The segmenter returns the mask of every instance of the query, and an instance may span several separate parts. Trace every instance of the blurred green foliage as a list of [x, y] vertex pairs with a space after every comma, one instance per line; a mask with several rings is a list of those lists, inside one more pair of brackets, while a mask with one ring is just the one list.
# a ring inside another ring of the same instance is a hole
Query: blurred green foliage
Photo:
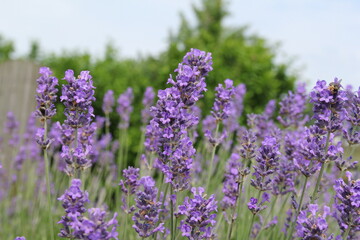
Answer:
[[[128, 87], [132, 87], [135, 95], [134, 110], [131, 121], [130, 140], [131, 149], [135, 150], [139, 137], [140, 117], [142, 95], [147, 86], [153, 86], [156, 90], [166, 88], [167, 79], [181, 61], [186, 52], [191, 48], [196, 48], [206, 51], [212, 52], [214, 65], [214, 69], [207, 78], [208, 91], [199, 103], [204, 115], [210, 112], [214, 96], [214, 88], [228, 78], [233, 79], [235, 84], [246, 83], [247, 91], [245, 102], [245, 113], [260, 112], [269, 99], [278, 99], [281, 94], [293, 88], [296, 77], [289, 63], [278, 63], [276, 59], [278, 52], [277, 46], [271, 44], [264, 38], [247, 32], [247, 27], [241, 27], [231, 28], [224, 26], [224, 19], [228, 16], [227, 5], [223, 0], [203, 0], [200, 6], [192, 6], [196, 17], [196, 24], [192, 26], [182, 14], [181, 16], [181, 24], [177, 32], [170, 34], [167, 48], [156, 56], [144, 56], [133, 59], [120, 58], [116, 47], [110, 43], [106, 46], [105, 55], [100, 58], [95, 58], [86, 52], [68, 51], [58, 54], [39, 54], [40, 48], [36, 42], [32, 42], [27, 58], [34, 59], [51, 68], [59, 79], [63, 78], [65, 69], [73, 69], [77, 75], [82, 70], [90, 70], [93, 77], [96, 90], [95, 114], [103, 116], [101, 108], [102, 99], [106, 91], [110, 89], [114, 90], [116, 97]], [[0, 60], [9, 58], [14, 49], [12, 42], [7, 41], [0, 37]], [[111, 116], [112, 122], [112, 132], [115, 133], [118, 117], [114, 112]], [[61, 119], [63, 115], [58, 113], [57, 119]], [[60, 113], [62, 106], [57, 106]]]

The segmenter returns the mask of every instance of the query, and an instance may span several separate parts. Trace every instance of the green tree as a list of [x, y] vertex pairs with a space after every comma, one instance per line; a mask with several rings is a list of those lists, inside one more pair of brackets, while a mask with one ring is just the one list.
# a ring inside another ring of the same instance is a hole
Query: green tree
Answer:
[[5, 61], [11, 59], [13, 52], [14, 54], [15, 49], [13, 41], [5, 39], [1, 34], [0, 36], [0, 62]]

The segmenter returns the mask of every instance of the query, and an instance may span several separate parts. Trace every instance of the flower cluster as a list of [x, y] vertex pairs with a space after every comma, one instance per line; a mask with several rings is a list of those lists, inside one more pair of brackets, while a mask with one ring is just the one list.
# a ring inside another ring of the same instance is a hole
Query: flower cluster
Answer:
[[338, 222], [340, 228], [343, 233], [348, 231], [349, 239], [356, 239], [356, 235], [360, 232], [360, 179], [354, 180], [352, 179], [352, 175], [350, 172], [346, 172], [347, 178], [347, 183], [342, 179], [338, 179], [335, 183], [334, 188], [336, 192], [334, 205], [337, 210], [334, 215]]
[[75, 79], [73, 70], [67, 70], [64, 78], [68, 83], [62, 87], [62, 95], [59, 99], [64, 103], [65, 107], [64, 113], [66, 117], [64, 123], [60, 128], [63, 132], [61, 157], [67, 164], [66, 171], [68, 175], [74, 175], [75, 172], [79, 170], [85, 169], [91, 166], [92, 162], [90, 157], [93, 152], [92, 142], [91, 140], [96, 129], [96, 124], [91, 124], [92, 118], [94, 117], [92, 103], [95, 99], [94, 94], [94, 88], [91, 76], [88, 71], [82, 71], [79, 76]]
[[305, 90], [305, 84], [301, 84], [297, 86], [295, 93], [291, 91], [288, 92], [288, 95], [285, 96], [279, 104], [280, 106], [279, 115], [277, 119], [284, 127], [288, 127], [292, 126], [296, 127], [303, 126], [308, 119], [308, 117], [304, 115], [304, 111], [306, 107], [307, 96]]
[[16, 146], [19, 142], [19, 136], [18, 132], [19, 128], [19, 122], [17, 121], [13, 112], [8, 112], [6, 116], [6, 120], [4, 126], [4, 132], [10, 135], [10, 139], [8, 141], [9, 145], [12, 146]]
[[150, 107], [154, 104], [155, 94], [155, 93], [152, 87], [147, 87], [144, 94], [142, 102], [143, 106], [143, 109], [141, 113], [142, 119], [142, 123], [144, 124], [148, 124], [148, 122], [151, 116]]
[[59, 237], [66, 238], [80, 238], [76, 234], [72, 232], [73, 227], [77, 222], [82, 220], [84, 212], [86, 212], [85, 203], [89, 202], [88, 193], [84, 192], [80, 189], [81, 185], [81, 180], [77, 179], [73, 179], [70, 186], [61, 197], [58, 198], [59, 201], [62, 201], [62, 205], [65, 210], [66, 214], [61, 219], [58, 223], [64, 225], [59, 234]]
[[187, 110], [202, 96], [201, 94], [205, 89], [205, 77], [212, 68], [211, 55], [205, 53], [196, 49], [191, 49], [191, 51], [185, 55], [183, 62], [179, 66], [177, 70], [178, 74], [175, 81], [170, 77], [168, 82], [174, 86], [158, 92], [158, 100], [155, 106], [151, 108], [153, 118], [146, 129], [146, 138], [145, 145], [147, 149], [157, 152], [158, 156], [157, 166], [164, 172], [166, 178], [166, 182], [170, 182], [173, 186], [175, 191], [179, 191], [187, 188], [192, 160], [195, 150], [188, 136], [187, 132], [192, 126], [198, 122], [197, 117]]
[[52, 71], [47, 67], [41, 67], [39, 72], [42, 76], [37, 79], [37, 93], [36, 98], [37, 104], [37, 108], [35, 113], [37, 117], [39, 117], [42, 122], [53, 117], [56, 113], [55, 105], [54, 104], [56, 101], [58, 89], [56, 88], [58, 85], [58, 79], [52, 75]]
[[122, 198], [123, 204], [122, 208], [126, 213], [130, 213], [134, 211], [136, 209], [132, 206], [128, 206], [129, 204], [126, 199], [127, 199], [126, 196], [135, 194], [139, 186], [139, 175], [140, 169], [131, 167], [128, 167], [128, 169], [124, 169], [123, 172], [123, 176], [124, 180], [121, 180], [119, 184], [121, 187], [121, 191], [125, 194]]
[[130, 117], [131, 112], [132, 114], [133, 109], [132, 105], [133, 99], [134, 97], [132, 88], [128, 88], [123, 94], [121, 94], [117, 100], [117, 102], [118, 104], [116, 109], [118, 114], [119, 114], [120, 118], [119, 128], [124, 129], [128, 128], [129, 127]]
[[200, 188], [192, 188], [191, 191], [195, 198], [190, 199], [189, 197], [186, 197], [183, 204], [178, 206], [178, 211], [175, 216], [179, 216], [183, 215], [186, 216], [186, 219], [181, 221], [179, 229], [181, 230], [183, 236], [184, 236], [191, 240], [206, 239], [215, 239], [215, 234], [213, 231], [213, 227], [216, 223], [215, 217], [216, 218], [217, 206], [217, 202], [214, 195], [211, 195], [207, 200], [203, 188], [199, 187]]
[[109, 114], [113, 111], [113, 107], [115, 103], [114, 94], [115, 93], [111, 90], [108, 90], [105, 94], [103, 100], [102, 109], [105, 114]]
[[328, 239], [328, 240], [332, 239], [332, 236], [327, 237], [326, 232], [328, 228], [328, 223], [327, 225], [326, 217], [330, 212], [330, 207], [324, 206], [323, 210], [323, 214], [319, 213], [319, 208], [317, 204], [309, 204], [308, 209], [300, 212], [300, 213], [297, 219], [297, 236], [303, 239]]
[[343, 135], [349, 144], [350, 145], [359, 144], [360, 142], [360, 130], [358, 129], [360, 125], [360, 86], [358, 90], [355, 94], [351, 92], [352, 93], [348, 94], [348, 98], [347, 105], [345, 109], [345, 122], [343, 130]]
[[216, 90], [214, 106], [213, 105], [211, 113], [214, 118], [215, 118], [217, 122], [228, 118], [232, 111], [231, 106], [231, 100], [234, 94], [234, 90], [233, 81], [229, 79], [224, 80], [225, 85], [225, 89], [222, 84], [220, 84], [214, 89]]
[[267, 208], [267, 206], [263, 204], [267, 203], [265, 202], [270, 202], [270, 195], [268, 193], [264, 192], [262, 196], [262, 200], [259, 204], [259, 199], [252, 197], [251, 197], [249, 202], [247, 204], [248, 208], [254, 216], [255, 215], [256, 215], [263, 210]]
[[233, 132], [239, 129], [240, 128], [239, 123], [239, 119], [243, 111], [243, 107], [244, 107], [243, 103], [245, 94], [246, 92], [246, 86], [243, 84], [238, 84], [234, 89], [234, 93], [232, 99], [231, 97], [230, 105], [229, 110], [230, 108], [230, 114], [229, 112], [228, 118], [224, 119], [223, 123], [228, 132]]
[[332, 81], [328, 86], [325, 80], [317, 81], [316, 85], [313, 90], [310, 94], [310, 102], [313, 103], [313, 110], [314, 114], [313, 117], [316, 121], [315, 124], [320, 128], [328, 132], [334, 132], [341, 128], [341, 124], [343, 120], [344, 112], [344, 104], [346, 99], [347, 99], [345, 91], [341, 90], [342, 87], [339, 80], [335, 78], [333, 83]]
[[274, 137], [266, 137], [262, 143], [261, 147], [258, 149], [259, 153], [256, 157], [257, 164], [254, 168], [255, 172], [254, 173], [255, 179], [251, 179], [251, 185], [260, 191], [264, 191], [271, 190], [272, 186], [271, 187], [272, 179], [269, 177], [278, 169], [280, 154], [279, 149], [279, 145]]
[[161, 211], [161, 203], [157, 201], [157, 194], [158, 190], [155, 186], [155, 181], [150, 177], [142, 177], [139, 182], [142, 188], [142, 190], [137, 191], [136, 206], [138, 210], [134, 215], [132, 219], [133, 219], [134, 223], [133, 227], [139, 235], [139, 236], [144, 238], [150, 236], [159, 231], [162, 232], [165, 230], [164, 223], [159, 223], [159, 215]]

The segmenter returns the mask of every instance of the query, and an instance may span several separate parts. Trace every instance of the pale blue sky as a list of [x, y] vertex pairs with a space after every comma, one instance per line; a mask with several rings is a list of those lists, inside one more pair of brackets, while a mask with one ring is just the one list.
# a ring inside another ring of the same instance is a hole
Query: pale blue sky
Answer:
[[[191, 9], [191, 3], [199, 4], [199, 0], [103, 0], [57, 0], [0, 0], [0, 33], [15, 41], [18, 54], [24, 54], [29, 50], [29, 41], [35, 39], [39, 41], [43, 50], [47, 52], [53, 51], [59, 52], [65, 49], [87, 50], [94, 54], [99, 55], [103, 53], [105, 44], [110, 40], [119, 48], [122, 56], [135, 56], [139, 54], [156, 53], [165, 47], [168, 34], [170, 30], [176, 31], [179, 25], [179, 11], [183, 12], [190, 20], [194, 20]], [[236, 0], [228, 1], [231, 14], [225, 23], [229, 26], [250, 25], [249, 31], [264, 36], [272, 43], [281, 42], [281, 59], [289, 57], [295, 57], [295, 67], [302, 70], [302, 78], [313, 83], [318, 79], [332, 80], [336, 76], [343, 79], [344, 84], [351, 83], [356, 86], [360, 86], [360, 1], [354, 0]]]

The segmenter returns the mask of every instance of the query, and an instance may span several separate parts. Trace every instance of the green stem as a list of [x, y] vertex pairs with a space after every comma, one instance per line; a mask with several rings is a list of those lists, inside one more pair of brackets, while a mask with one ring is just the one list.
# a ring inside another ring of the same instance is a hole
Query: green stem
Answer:
[[302, 191], [299, 204], [297, 209], [296, 210], [295, 218], [293, 222], [291, 224], [290, 230], [288, 236], [288, 240], [290, 240], [292, 237], [294, 229], [297, 219], [298, 216], [301, 210], [303, 201], [303, 198], [305, 194], [306, 186], [308, 181], [308, 177], [306, 177], [305, 180]]
[[175, 238], [174, 225], [174, 221], [173, 217], [174, 213], [174, 205], [172, 199], [173, 191], [173, 187], [171, 184], [170, 189], [170, 221], [171, 229], [170, 227], [171, 235], [171, 240], [174, 240]]
[[353, 224], [351, 222], [348, 226], [348, 228], [347, 228], [345, 233], [344, 234], [343, 238], [341, 239], [347, 240], [349, 234], [351, 229], [351, 226], [349, 225]]
[[[210, 167], [209, 169], [207, 182], [206, 189], [208, 191], [210, 185], [210, 181], [211, 179], [214, 166], [213, 167], [214, 163], [215, 154], [217, 146], [217, 145], [216, 143], [213, 147], [211, 156], [210, 161], [211, 161], [210, 163]], [[214, 139], [216, 139], [218, 134], [219, 128], [219, 123], [217, 123], [215, 133]]]
[[[236, 212], [239, 213], [238, 208], [238, 202], [241, 201], [241, 196], [243, 181], [244, 176], [241, 176], [240, 183], [238, 184], [237, 191], [238, 195], [234, 206], [234, 213], [233, 211], [230, 227], [228, 231], [228, 240], [232, 239], [231, 238], [232, 231], [235, 220], [235, 218], [234, 216]], [[240, 214], [237, 214], [237, 218], [239, 215]]]
[[[51, 239], [54, 240], [54, 233], [53, 218], [51, 209], [52, 205], [51, 195], [50, 180], [50, 169], [50, 165], [47, 152], [47, 146], [44, 150], [44, 154], [45, 170], [46, 179], [47, 193], [48, 208], [48, 212], [50, 228]], [[45, 118], [44, 125], [44, 140], [48, 139], [47, 138], [47, 128], [48, 128], [46, 119]]]
[[[318, 192], [320, 184], [323, 174], [325, 167], [326, 159], [322, 164], [319, 175], [317, 179], [316, 185], [312, 196], [311, 199], [311, 203], [313, 204], [318, 197]], [[327, 136], [325, 148], [325, 156], [328, 152], [328, 151], [330, 140], [330, 131], [328, 131]]]

